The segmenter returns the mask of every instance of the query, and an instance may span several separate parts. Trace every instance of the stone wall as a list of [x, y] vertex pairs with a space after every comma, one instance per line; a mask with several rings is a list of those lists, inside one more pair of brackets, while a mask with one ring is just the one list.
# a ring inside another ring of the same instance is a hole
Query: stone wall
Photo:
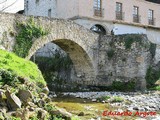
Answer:
[[[136, 81], [137, 85], [140, 85], [140, 87], [145, 88], [145, 76], [149, 65], [151, 65], [152, 57], [151, 58], [150, 47], [151, 43], [147, 39], [146, 35], [120, 35], [118, 36], [102, 36], [99, 41], [98, 52], [98, 58], [97, 62], [98, 66], [98, 71], [99, 75], [97, 77], [97, 84], [102, 86], [107, 85], [111, 85], [113, 81], [121, 81], [125, 82], [132, 81], [130, 80]], [[133, 37], [134, 42], [131, 44], [131, 48], [126, 49], [125, 44], [127, 45], [127, 43], [125, 43], [126, 39], [131, 40]], [[140, 38], [140, 42], [136, 41], [135, 36], [137, 36]]]

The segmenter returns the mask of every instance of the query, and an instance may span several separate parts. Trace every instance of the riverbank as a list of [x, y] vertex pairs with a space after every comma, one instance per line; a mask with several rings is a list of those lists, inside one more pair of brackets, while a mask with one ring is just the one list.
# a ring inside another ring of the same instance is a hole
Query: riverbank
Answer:
[[[142, 93], [138, 92], [131, 92], [127, 93], [119, 92], [70, 92], [61, 93], [61, 97], [57, 97], [54, 95], [49, 95], [52, 97], [56, 97], [57, 98], [53, 98], [54, 104], [60, 107], [64, 108], [69, 112], [75, 115], [79, 116], [80, 119], [85, 120], [105, 120], [109, 119], [118, 120], [128, 119], [133, 120], [137, 119], [137, 120], [141, 119], [142, 120], [159, 120], [160, 118], [160, 92], [157, 91], [151, 92]], [[131, 114], [128, 113], [130, 112]]]

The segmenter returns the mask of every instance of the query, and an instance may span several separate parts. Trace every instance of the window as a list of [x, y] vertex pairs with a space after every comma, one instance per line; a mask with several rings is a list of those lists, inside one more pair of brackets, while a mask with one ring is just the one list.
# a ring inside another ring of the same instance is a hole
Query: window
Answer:
[[139, 11], [139, 7], [135, 6], [133, 6], [133, 22], [135, 22], [139, 23], [140, 21]]
[[94, 0], [94, 7], [98, 9], [96, 10], [101, 10], [101, 0]]
[[51, 17], [51, 9], [49, 9], [48, 12], [48, 17]]
[[118, 12], [122, 12], [122, 3], [116, 2], [116, 11]]
[[148, 11], [148, 21], [149, 25], [154, 25], [154, 21], [155, 23], [154, 18], [154, 11], [150, 9]]
[[139, 7], [135, 6], [133, 8], [133, 13], [134, 15], [138, 15], [139, 13]]
[[102, 17], [103, 15], [102, 2], [101, 0], [94, 0], [94, 15], [97, 16]]
[[39, 0], [36, 0], [36, 4], [40, 3], [39, 2]]
[[116, 19], [119, 20], [123, 20], [122, 5], [122, 3], [116, 2]]

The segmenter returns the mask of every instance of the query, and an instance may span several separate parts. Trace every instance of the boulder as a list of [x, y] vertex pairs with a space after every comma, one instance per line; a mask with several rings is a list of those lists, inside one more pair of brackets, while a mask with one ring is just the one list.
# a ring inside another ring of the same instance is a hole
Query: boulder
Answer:
[[64, 109], [60, 108], [55, 108], [58, 110], [51, 111], [50, 114], [53, 115], [58, 115], [56, 116], [62, 115], [62, 118], [69, 120], [71, 120], [72, 114], [68, 112]]
[[5, 46], [4, 48], [2, 45], [0, 45], [0, 49], [3, 50], [5, 50]]
[[49, 94], [49, 90], [47, 86], [43, 88], [42, 91], [44, 93], [48, 95]]
[[8, 102], [7, 106], [8, 104], [9, 109], [13, 110], [17, 110], [19, 107], [20, 109], [22, 104], [19, 98], [13, 93], [11, 93], [7, 90], [5, 93], [7, 100], [7, 104]]
[[32, 98], [32, 95], [30, 91], [28, 90], [19, 90], [18, 95], [19, 99], [23, 102], [27, 102], [29, 98]]
[[84, 116], [85, 115], [84, 112], [81, 112], [77, 115], [80, 116]]
[[39, 109], [38, 112], [37, 117], [41, 120], [45, 120], [48, 113], [48, 112], [42, 109]]

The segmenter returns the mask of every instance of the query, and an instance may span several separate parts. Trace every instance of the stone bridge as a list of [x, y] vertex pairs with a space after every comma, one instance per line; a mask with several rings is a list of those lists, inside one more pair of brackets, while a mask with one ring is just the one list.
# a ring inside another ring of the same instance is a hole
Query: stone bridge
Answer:
[[[77, 24], [72, 21], [60, 19], [52, 19], [44, 17], [33, 17], [36, 24], [41, 26], [45, 29], [49, 30], [49, 35], [34, 40], [34, 42], [32, 46], [26, 59], [30, 59], [38, 49], [42, 48], [46, 43], [52, 42], [56, 44], [61, 48], [68, 53], [73, 63], [75, 70], [76, 74], [74, 80], [80, 84], [85, 85], [107, 86], [112, 84], [114, 80], [115, 81], [123, 81], [121, 82], [135, 81], [137, 85], [141, 88], [145, 88], [145, 78], [148, 67], [153, 63], [153, 59], [151, 56], [150, 47], [150, 43], [145, 35], [132, 35], [110, 36], [104, 36], [99, 37], [99, 35]], [[16, 21], [27, 22], [30, 17], [21, 15], [0, 13], [0, 43], [6, 50], [11, 51], [15, 42], [15, 36], [18, 31], [16, 27]], [[127, 39], [132, 39], [132, 43], [126, 43]], [[134, 39], [138, 38], [142, 42], [138, 42]], [[130, 48], [126, 48], [126, 44], [130, 44]]]
[[[91, 31], [77, 24], [72, 21], [61, 19], [53, 19], [42, 17], [34, 17], [34, 20], [36, 24], [41, 26], [45, 29], [49, 30], [49, 34], [48, 35], [34, 40], [34, 42], [32, 46], [26, 59], [30, 59], [35, 52], [46, 44], [50, 42], [52, 42], [56, 44], [61, 48], [67, 53], [68, 53], [73, 63], [75, 69], [76, 75], [76, 80], [79, 80], [79, 83], [86, 84], [93, 84], [96, 74], [96, 64], [94, 52], [97, 47], [98, 34], [94, 33]], [[30, 17], [15, 14], [2, 14], [1, 12], [0, 17], [0, 21], [4, 21], [2, 22], [4, 23], [0, 22], [1, 29], [0, 31], [16, 31], [15, 26], [15, 22], [18, 21], [27, 22]]]

